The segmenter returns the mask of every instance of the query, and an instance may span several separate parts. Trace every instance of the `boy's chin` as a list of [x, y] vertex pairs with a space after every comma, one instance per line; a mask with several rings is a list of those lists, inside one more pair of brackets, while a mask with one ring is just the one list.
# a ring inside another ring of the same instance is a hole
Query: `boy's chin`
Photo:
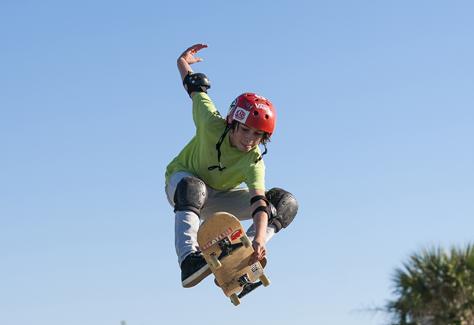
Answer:
[[241, 152], [245, 152], [246, 153], [251, 151], [258, 145], [250, 146], [240, 143], [236, 143], [234, 146], [231, 142], [231, 145]]
[[240, 146], [238, 149], [243, 152], [249, 152], [255, 148], [252, 146]]

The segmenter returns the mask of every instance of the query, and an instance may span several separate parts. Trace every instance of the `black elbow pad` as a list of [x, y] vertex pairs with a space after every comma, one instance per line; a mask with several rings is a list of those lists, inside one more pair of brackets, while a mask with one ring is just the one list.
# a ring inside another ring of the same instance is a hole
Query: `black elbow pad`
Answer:
[[206, 75], [202, 73], [188, 73], [185, 77], [183, 81], [183, 85], [190, 96], [192, 92], [202, 92], [207, 93], [207, 89], [211, 88], [210, 82]]

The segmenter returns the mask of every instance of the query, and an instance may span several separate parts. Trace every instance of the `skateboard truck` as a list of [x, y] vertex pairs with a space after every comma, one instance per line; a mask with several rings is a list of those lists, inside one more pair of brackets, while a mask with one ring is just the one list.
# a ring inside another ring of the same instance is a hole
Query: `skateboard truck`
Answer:
[[239, 248], [243, 246], [243, 243], [240, 242], [235, 244], [231, 244], [229, 238], [224, 238], [224, 239], [218, 242], [218, 245], [221, 250], [221, 253], [218, 258], [220, 260], [225, 257], [232, 254], [232, 252]]
[[263, 284], [262, 281], [254, 282], [256, 283], [251, 282], [247, 274], [246, 274], [241, 277], [240, 277], [238, 281], [239, 283], [242, 287], [243, 288], [241, 292], [238, 296], [238, 298], [242, 298], [243, 297], [249, 293]]
[[210, 255], [212, 260], [211, 265], [216, 269], [222, 266], [221, 260], [230, 255], [236, 250], [243, 246], [248, 247], [249, 244], [244, 241], [245, 242], [240, 242], [233, 244], [231, 242], [228, 237], [223, 239], [217, 242], [217, 246], [218, 246], [221, 252], [218, 257], [216, 253], [216, 252], [211, 253]]
[[243, 297], [249, 293], [263, 284], [262, 281], [259, 281], [255, 283], [248, 283], [244, 285], [242, 290], [240, 294], [238, 294], [238, 298], [242, 298]]
[[250, 283], [250, 280], [247, 274], [246, 274], [242, 276], [238, 279], [239, 284], [242, 286], [242, 287]]

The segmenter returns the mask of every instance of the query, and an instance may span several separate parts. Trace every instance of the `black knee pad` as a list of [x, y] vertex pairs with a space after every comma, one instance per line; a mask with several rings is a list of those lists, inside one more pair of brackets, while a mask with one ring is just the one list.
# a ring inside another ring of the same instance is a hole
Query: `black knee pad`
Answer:
[[269, 224], [274, 225], [276, 229], [275, 232], [279, 232], [282, 228], [286, 228], [293, 220], [297, 213], [298, 208], [298, 204], [294, 196], [290, 193], [280, 188], [273, 188], [266, 192], [266, 196], [271, 204], [271, 215], [269, 219]]
[[194, 211], [199, 217], [201, 209], [205, 203], [207, 198], [207, 190], [206, 186], [204, 182], [198, 178], [190, 176], [186, 176], [177, 185], [174, 197], [175, 208], [174, 211]]

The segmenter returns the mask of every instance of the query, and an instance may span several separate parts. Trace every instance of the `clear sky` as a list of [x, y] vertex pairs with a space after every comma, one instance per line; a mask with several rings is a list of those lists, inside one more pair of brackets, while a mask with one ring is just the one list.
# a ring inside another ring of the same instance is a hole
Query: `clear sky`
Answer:
[[[119, 325], [125, 319], [128, 325], [176, 324], [239, 324], [263, 322], [283, 324], [379, 325], [387, 318], [367, 310], [384, 305], [391, 296], [392, 273], [413, 251], [432, 245], [465, 245], [474, 237], [474, 6], [471, 1], [124, 1], [53, 1], [1, 0], [0, 5], [0, 323], [10, 325]], [[270, 287], [257, 290], [235, 308], [209, 278], [193, 289], [182, 289], [173, 240], [174, 217], [164, 193], [164, 168], [194, 134], [189, 100], [180, 83], [175, 60], [188, 45], [203, 42], [210, 46], [201, 52], [204, 61], [193, 68], [208, 75], [212, 83], [210, 94], [223, 115], [234, 97], [245, 91], [256, 91], [272, 100], [278, 111], [278, 124], [266, 158], [268, 187], [280, 186], [294, 193], [300, 201], [300, 212], [292, 225], [278, 234], [268, 245]]]

